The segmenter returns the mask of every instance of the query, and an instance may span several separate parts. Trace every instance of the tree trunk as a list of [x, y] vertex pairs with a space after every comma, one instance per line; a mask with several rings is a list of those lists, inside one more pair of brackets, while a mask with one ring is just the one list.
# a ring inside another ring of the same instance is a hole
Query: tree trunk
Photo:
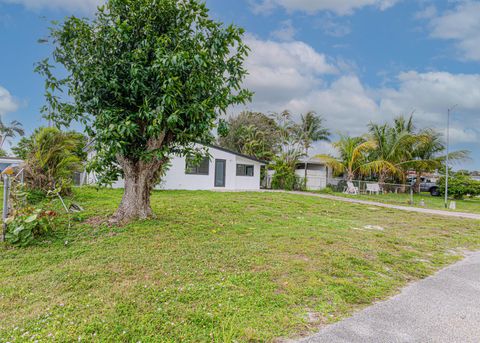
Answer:
[[124, 175], [124, 193], [120, 204], [117, 210], [109, 222], [113, 224], [124, 224], [134, 220], [144, 220], [155, 216], [151, 208], [150, 201], [150, 195], [157, 181], [159, 173], [163, 163], [156, 161], [151, 162], [133, 161], [123, 158], [117, 158], [123, 169]]
[[415, 190], [419, 195], [421, 192], [421, 182], [422, 172], [417, 171], [416, 174]]
[[380, 184], [384, 184], [386, 179], [386, 173], [383, 169], [382, 171], [380, 171], [378, 179], [378, 183]]

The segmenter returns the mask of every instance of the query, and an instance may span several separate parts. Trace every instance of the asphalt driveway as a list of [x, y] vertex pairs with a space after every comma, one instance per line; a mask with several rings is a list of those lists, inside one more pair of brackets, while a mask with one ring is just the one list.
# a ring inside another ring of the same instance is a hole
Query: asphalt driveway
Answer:
[[464, 260], [444, 269], [433, 276], [412, 284], [404, 289], [400, 294], [388, 300], [371, 306], [349, 318], [333, 325], [326, 327], [317, 334], [297, 341], [304, 343], [350, 343], [383, 342], [387, 343], [404, 342], [457, 342], [461, 343], [480, 342], [480, 252], [468, 254]]

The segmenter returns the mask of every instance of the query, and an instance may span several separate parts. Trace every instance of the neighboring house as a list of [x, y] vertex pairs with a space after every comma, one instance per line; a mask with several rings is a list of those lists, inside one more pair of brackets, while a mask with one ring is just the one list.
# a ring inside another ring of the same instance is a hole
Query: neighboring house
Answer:
[[23, 160], [16, 157], [0, 157], [0, 172], [3, 172], [6, 168], [10, 166], [13, 167], [17, 167], [23, 164]]
[[[321, 190], [327, 188], [327, 180], [332, 177], [330, 169], [324, 161], [318, 158], [312, 157], [314, 158], [307, 158], [301, 159], [296, 168], [296, 175], [301, 178], [305, 178], [305, 174], [307, 176], [306, 186], [307, 190]], [[305, 166], [307, 170], [307, 175], [305, 172]]]
[[[331, 170], [323, 160], [316, 158], [303, 158], [297, 164], [295, 173], [298, 178], [303, 180], [307, 175], [306, 190], [321, 190], [326, 188], [333, 175]], [[267, 178], [265, 182], [265, 188], [272, 188], [272, 184], [273, 176], [276, 172], [273, 170], [267, 170]], [[307, 174], [305, 174], [305, 166], [307, 166]]]
[[[211, 158], [204, 158], [202, 162], [198, 165], [194, 165], [190, 160], [185, 157], [174, 156], [171, 160], [169, 169], [156, 189], [175, 190], [259, 190], [261, 182], [261, 169], [266, 163], [255, 158], [244, 155], [216, 146], [208, 146], [208, 151]], [[83, 184], [94, 184], [97, 180], [96, 176], [92, 173], [82, 176]], [[124, 180], [119, 180], [112, 185], [113, 188], [124, 188]]]

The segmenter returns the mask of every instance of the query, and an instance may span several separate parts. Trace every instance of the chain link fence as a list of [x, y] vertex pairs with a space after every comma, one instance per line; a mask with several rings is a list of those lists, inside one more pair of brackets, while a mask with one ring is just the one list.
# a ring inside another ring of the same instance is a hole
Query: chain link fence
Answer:
[[[407, 184], [384, 183], [380, 183], [376, 181], [352, 180], [350, 186], [354, 185], [353, 186], [356, 191], [360, 194], [369, 194], [373, 192], [375, 193], [388, 194], [394, 193], [395, 194], [411, 194], [414, 190], [414, 186]], [[335, 192], [348, 192], [352, 190], [349, 187], [349, 183], [345, 179], [337, 178], [331, 178], [327, 180], [327, 188], [329, 188]]]

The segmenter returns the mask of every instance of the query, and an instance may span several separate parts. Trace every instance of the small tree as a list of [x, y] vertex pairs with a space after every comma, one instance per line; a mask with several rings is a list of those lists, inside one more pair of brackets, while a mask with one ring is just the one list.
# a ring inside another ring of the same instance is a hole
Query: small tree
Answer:
[[85, 139], [83, 135], [72, 132], [62, 132], [56, 128], [41, 128], [32, 137], [25, 163], [26, 181], [30, 188], [44, 192], [57, 188], [61, 188], [64, 194], [69, 192], [71, 186], [73, 174], [82, 170], [82, 155], [79, 156], [79, 149], [83, 148], [85, 144]]
[[[109, 183], [121, 176], [125, 179], [125, 189], [121, 204], [112, 218], [112, 222], [123, 222], [151, 217], [150, 192], [159, 181], [163, 169], [172, 154], [194, 154], [193, 142], [209, 143], [213, 138], [211, 132], [215, 126], [219, 115], [232, 105], [246, 102], [252, 95], [240, 86], [246, 74], [243, 63], [249, 51], [242, 41], [243, 29], [233, 26], [226, 27], [210, 18], [207, 7], [198, 0], [109, 0], [104, 7], [99, 7], [94, 20], [71, 17], [51, 30], [51, 40], [54, 45], [53, 59], [67, 70], [67, 78], [56, 79], [48, 60], [41, 62], [36, 69], [46, 77], [46, 96], [52, 110], [50, 116], [57, 124], [68, 125], [73, 120], [79, 120], [85, 125], [87, 133], [95, 139], [96, 157], [90, 168], [98, 174], [102, 183]], [[54, 91], [68, 91], [71, 101], [62, 101]]]

